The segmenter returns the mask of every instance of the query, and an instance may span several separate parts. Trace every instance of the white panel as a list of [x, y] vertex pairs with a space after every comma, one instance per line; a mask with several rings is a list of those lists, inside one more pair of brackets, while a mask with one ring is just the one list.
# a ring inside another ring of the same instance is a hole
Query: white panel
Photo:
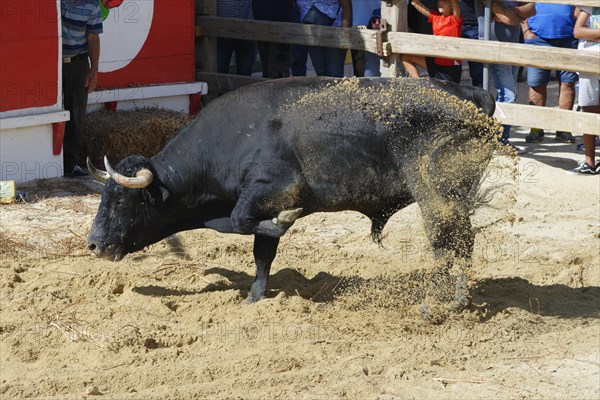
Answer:
[[148, 36], [152, 22], [154, 11], [154, 0], [130, 0], [124, 2], [121, 6], [109, 10], [109, 14], [103, 22], [103, 32], [100, 36], [101, 50], [99, 65], [99, 71], [104, 73], [114, 71], [122, 68], [128, 65], [137, 55], [144, 45]]
[[144, 99], [133, 101], [122, 102], [118, 103], [117, 110], [129, 110], [137, 108], [154, 107], [167, 109], [188, 114], [189, 110], [189, 96], [171, 96], [160, 98]]
[[15, 180], [17, 183], [35, 179], [48, 178], [63, 176], [63, 164], [62, 153], [56, 157], [52, 152], [52, 124], [41, 125], [0, 131], [0, 180]]
[[129, 88], [109, 89], [94, 91], [88, 95], [88, 105], [117, 101], [117, 102], [131, 100], [162, 98], [172, 96], [194, 94], [198, 93], [202, 95], [208, 93], [208, 87], [206, 82], [189, 82], [185, 83], [178, 83], [162, 85], [152, 85]]

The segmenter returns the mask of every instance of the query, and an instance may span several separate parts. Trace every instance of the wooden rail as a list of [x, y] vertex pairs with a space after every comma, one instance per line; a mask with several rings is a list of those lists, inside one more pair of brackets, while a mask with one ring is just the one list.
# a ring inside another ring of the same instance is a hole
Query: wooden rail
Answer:
[[575, 134], [580, 134], [584, 133], [600, 135], [600, 115], [591, 113], [578, 112], [553, 108], [527, 105], [512, 103], [501, 103], [497, 102], [494, 116], [501, 122], [505, 124], [527, 127], [535, 127], [549, 130], [573, 132]]
[[542, 3], [563, 4], [577, 6], [598, 7], [598, 0], [515, 0], [519, 2], [534, 3]]
[[[549, 69], [556, 69], [600, 75], [600, 55], [595, 52], [585, 52], [577, 50], [490, 41], [477, 41], [470, 39], [447, 37], [400, 32], [388, 32], [388, 51], [394, 53], [444, 57], [500, 64], [531, 66]], [[197, 33], [209, 36], [276, 42], [361, 50], [376, 52], [376, 30], [361, 30], [357, 28], [341, 28], [301, 24], [234, 19], [204, 16], [199, 18], [201, 28]]]
[[[547, 69], [557, 69], [591, 74], [600, 76], [600, 57], [599, 53], [519, 44], [446, 37], [400, 32], [388, 32], [388, 41], [383, 45], [388, 54], [413, 54], [463, 59], [488, 63], [529, 66]], [[361, 50], [376, 52], [376, 31], [353, 28], [341, 28], [289, 23], [233, 19], [210, 16], [199, 16], [196, 22], [200, 24], [196, 32], [197, 36], [236, 38], [242, 38], [252, 40]], [[546, 129], [600, 134], [600, 115], [516, 104], [497, 103], [496, 117], [504, 123], [528, 127], [536, 127]], [[254, 78], [242, 78], [229, 75], [199, 72], [197, 78], [209, 83], [209, 92], [215, 89], [220, 92], [230, 90], [258, 80]], [[550, 2], [564, 4], [564, 0]], [[591, 3], [586, 0], [579, 0], [580, 3]]]

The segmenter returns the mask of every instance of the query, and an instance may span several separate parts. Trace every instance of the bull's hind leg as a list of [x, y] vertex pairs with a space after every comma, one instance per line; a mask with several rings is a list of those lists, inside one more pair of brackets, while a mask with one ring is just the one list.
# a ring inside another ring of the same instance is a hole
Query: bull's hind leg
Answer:
[[272, 263], [276, 255], [279, 239], [260, 235], [255, 235], [253, 252], [256, 266], [256, 275], [250, 292], [245, 301], [247, 303], [253, 303], [264, 298], [267, 286]]
[[425, 224], [425, 228], [435, 254], [436, 264], [432, 273], [425, 299], [422, 305], [422, 311], [425, 318], [435, 323], [440, 323], [451, 313], [460, 311], [468, 305], [469, 299], [466, 270], [470, 265], [474, 242], [474, 234], [467, 210], [461, 205], [454, 205], [450, 202], [446, 202], [441, 210], [439, 204], [433, 205], [422, 204], [421, 208]]

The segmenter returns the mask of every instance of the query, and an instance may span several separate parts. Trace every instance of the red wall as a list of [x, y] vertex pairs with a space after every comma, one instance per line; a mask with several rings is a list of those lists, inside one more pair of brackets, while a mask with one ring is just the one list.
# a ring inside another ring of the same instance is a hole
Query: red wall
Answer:
[[123, 68], [112, 72], [99, 74], [98, 82], [99, 88], [109, 88], [128, 87], [153, 84], [195, 81], [194, 70], [194, 0], [155, 0], [153, 22], [147, 40], [135, 59], [129, 64]]
[[56, 6], [56, 0], [0, 0], [0, 111], [4, 111], [34, 107], [50, 106], [56, 104], [59, 87], [58, 80], [58, 18]]
[[[58, 35], [59, 23], [55, 0], [0, 0], [0, 111], [4, 111], [34, 107], [50, 106], [55, 104], [60, 87], [58, 76]], [[108, 73], [100, 73], [98, 88], [119, 88], [155, 84], [194, 81], [194, 0], [155, 0], [153, 21], [147, 40], [135, 59], [124, 68]]]

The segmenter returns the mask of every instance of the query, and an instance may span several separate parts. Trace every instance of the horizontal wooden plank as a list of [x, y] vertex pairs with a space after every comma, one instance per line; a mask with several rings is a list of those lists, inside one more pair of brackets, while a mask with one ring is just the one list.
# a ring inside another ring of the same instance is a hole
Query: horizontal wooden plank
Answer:
[[600, 115], [598, 114], [579, 112], [546, 107], [542, 107], [510, 103], [496, 103], [496, 111], [494, 115], [499, 121], [506, 124], [554, 130], [568, 131], [574, 134], [591, 134], [600, 135]]
[[[400, 32], [389, 32], [388, 40], [394, 53], [454, 58], [499, 64], [519, 65], [581, 72], [600, 75], [600, 55], [595, 52], [587, 52], [568, 49], [560, 49], [529, 45], [446, 37]], [[285, 43], [289, 43], [361, 50], [376, 52], [376, 30], [360, 30], [356, 28], [339, 28], [302, 24], [231, 19], [204, 16], [199, 18], [203, 35]]]
[[560, 4], [564, 4], [576, 6], [598, 7], [598, 0], [515, 0], [519, 2], [530, 3], [528, 2], [535, 3], [543, 3]]
[[282, 43], [291, 43], [309, 45], [319, 45], [329, 47], [360, 49], [375, 52], [375, 44], [374, 39], [375, 31], [363, 30], [356, 28], [340, 28], [293, 23], [248, 20], [229, 18], [202, 16], [195, 19], [205, 35], [232, 38], [243, 38], [251, 40], [268, 41]]
[[220, 95], [247, 85], [266, 80], [265, 78], [259, 77], [244, 76], [209, 72], [196, 72], [196, 80], [208, 83], [208, 93]]
[[410, 33], [390, 32], [388, 38], [394, 53], [409, 54], [417, 54], [425, 56], [434, 56], [484, 62], [485, 63], [529, 66], [550, 69], [554, 69], [600, 75], [600, 53], [588, 51], [521, 44], [435, 36]]
[[152, 99], [165, 97], [169, 97], [182, 95], [199, 94], [203, 95], [207, 94], [207, 84], [204, 82], [197, 82], [175, 83], [171, 84], [142, 86], [134, 87], [110, 89], [97, 90], [88, 94], [88, 105], [119, 101], [126, 101]]
[[3, 130], [25, 128], [68, 121], [70, 120], [70, 111], [59, 111], [37, 114], [36, 114], [30, 110], [28, 114], [20, 116], [1, 118], [0, 128]]

